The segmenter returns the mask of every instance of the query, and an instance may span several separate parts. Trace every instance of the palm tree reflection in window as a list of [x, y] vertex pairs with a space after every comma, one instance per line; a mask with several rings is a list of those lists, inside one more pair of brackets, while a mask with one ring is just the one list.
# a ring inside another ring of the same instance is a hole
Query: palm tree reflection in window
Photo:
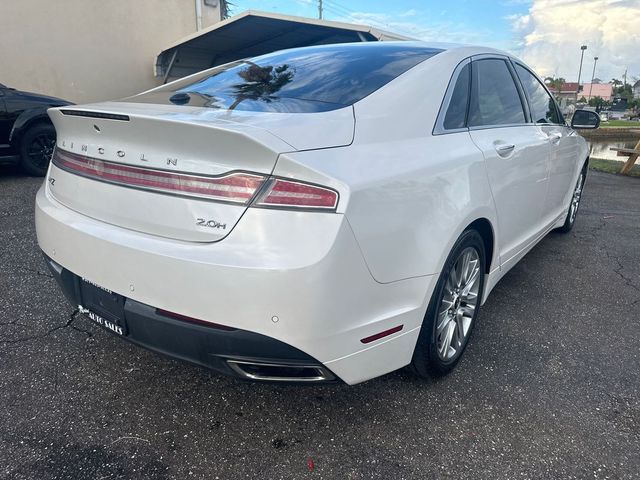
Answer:
[[261, 66], [251, 62], [246, 62], [248, 65], [237, 73], [244, 81], [244, 83], [237, 84], [232, 87], [235, 100], [228, 110], [234, 110], [243, 100], [260, 100], [268, 103], [276, 99], [275, 94], [286, 85], [292, 81], [294, 73], [287, 64], [280, 65], [275, 67], [271, 65]]

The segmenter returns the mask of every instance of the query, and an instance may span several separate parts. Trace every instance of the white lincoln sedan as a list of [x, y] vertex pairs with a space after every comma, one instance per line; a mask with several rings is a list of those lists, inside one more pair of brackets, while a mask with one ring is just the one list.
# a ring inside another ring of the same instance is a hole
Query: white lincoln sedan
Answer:
[[39, 244], [66, 297], [88, 318], [125, 339], [149, 349], [245, 379], [307, 382], [342, 381], [352, 385], [409, 365], [418, 375], [444, 375], [457, 364], [468, 342], [482, 303], [502, 276], [551, 230], [570, 231], [576, 218], [588, 162], [588, 145], [572, 128], [597, 128], [600, 118], [593, 112], [577, 111], [569, 127], [542, 81], [523, 62], [505, 53], [481, 47], [447, 47], [409, 42], [322, 45], [282, 51], [216, 67], [121, 101], [49, 109], [57, 134], [57, 144], [48, 175], [36, 198], [36, 225]]

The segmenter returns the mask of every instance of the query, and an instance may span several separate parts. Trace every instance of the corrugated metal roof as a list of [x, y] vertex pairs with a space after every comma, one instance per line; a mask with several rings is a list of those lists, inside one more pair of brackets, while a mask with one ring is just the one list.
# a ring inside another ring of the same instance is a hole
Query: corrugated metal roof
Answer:
[[551, 86], [549, 86], [550, 91], [561, 94], [564, 93], [577, 93], [579, 90], [579, 84], [576, 82], [568, 82], [562, 84], [559, 89]]
[[155, 74], [166, 79], [182, 77], [218, 65], [239, 59], [256, 56], [278, 50], [303, 46], [364, 41], [412, 40], [408, 37], [368, 26], [249, 10], [183, 38], [166, 47], [156, 58]]

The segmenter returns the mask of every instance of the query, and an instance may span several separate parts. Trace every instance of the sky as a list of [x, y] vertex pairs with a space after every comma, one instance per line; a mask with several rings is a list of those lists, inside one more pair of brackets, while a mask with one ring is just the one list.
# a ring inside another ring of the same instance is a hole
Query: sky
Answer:
[[[323, 0], [325, 19], [365, 24], [427, 41], [450, 42], [483, 45], [507, 51], [523, 59], [543, 77], [548, 76], [562, 77], [569, 81], [577, 81], [581, 53], [580, 45], [588, 45], [584, 56], [581, 83], [589, 82], [593, 71], [594, 57], [598, 57], [595, 76], [606, 82], [614, 78], [622, 80], [623, 73], [628, 69], [627, 82], [631, 83], [640, 78], [640, 0], [391, 0]], [[231, 0], [233, 14], [251, 9], [318, 18], [318, 0]]]

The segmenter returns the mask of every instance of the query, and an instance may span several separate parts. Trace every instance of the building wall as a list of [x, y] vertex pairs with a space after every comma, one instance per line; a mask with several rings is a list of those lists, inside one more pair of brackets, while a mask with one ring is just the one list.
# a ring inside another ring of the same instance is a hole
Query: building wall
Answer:
[[582, 85], [582, 90], [579, 96], [584, 96], [586, 100], [595, 97], [600, 97], [606, 101], [610, 101], [612, 97], [613, 87], [611, 84], [607, 83], [595, 84], [586, 83]]
[[[22, 90], [27, 90], [63, 98], [76, 103], [83, 103], [125, 97], [156, 86], [162, 81], [153, 74], [156, 56], [165, 46], [196, 31], [196, 0], [0, 0], [0, 83]], [[220, 20], [219, 7], [203, 6], [203, 28]]]

